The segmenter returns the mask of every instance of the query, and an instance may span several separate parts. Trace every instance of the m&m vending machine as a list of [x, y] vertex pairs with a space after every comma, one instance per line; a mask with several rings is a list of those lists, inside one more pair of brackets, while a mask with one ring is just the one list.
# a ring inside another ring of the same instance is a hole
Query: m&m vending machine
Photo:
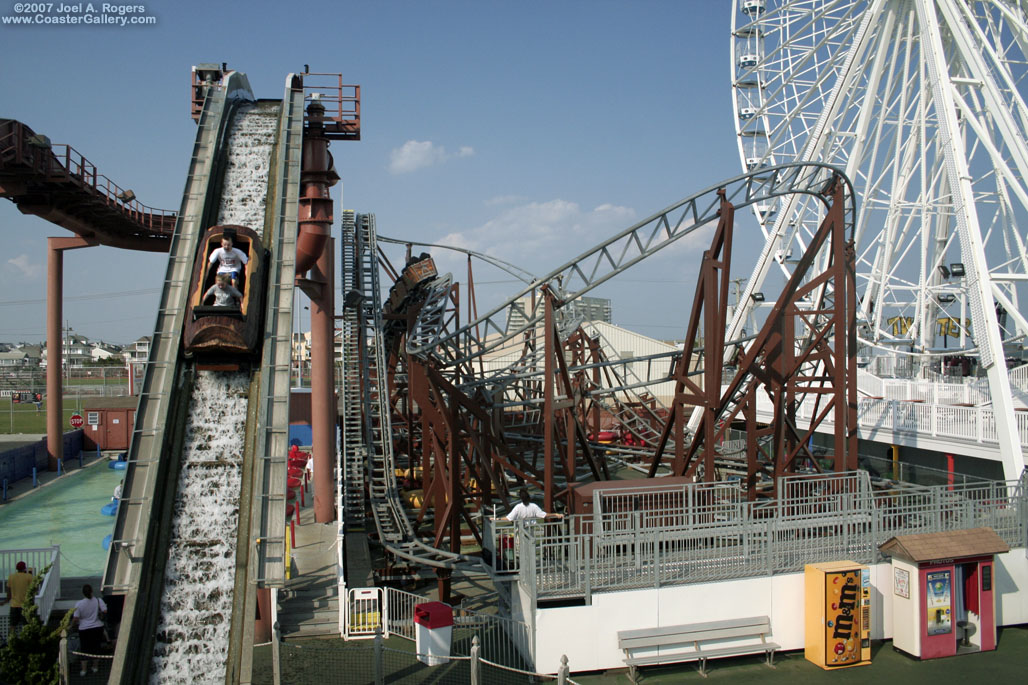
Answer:
[[868, 567], [849, 561], [805, 565], [805, 658], [826, 670], [871, 664], [870, 640], [870, 576]]

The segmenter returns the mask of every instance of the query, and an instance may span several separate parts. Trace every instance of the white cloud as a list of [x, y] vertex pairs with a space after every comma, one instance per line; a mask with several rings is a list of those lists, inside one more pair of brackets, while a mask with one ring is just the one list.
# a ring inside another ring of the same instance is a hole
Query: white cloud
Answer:
[[596, 207], [593, 211], [595, 215], [610, 218], [611, 220], [632, 219], [635, 215], [635, 211], [626, 207], [605, 203]]
[[467, 146], [461, 146], [455, 156], [448, 154], [443, 146], [437, 145], [431, 141], [423, 141], [409, 140], [400, 147], [392, 150], [390, 157], [389, 171], [394, 174], [402, 174], [409, 173], [445, 162], [452, 157], [469, 157], [474, 155], [474, 148]]
[[34, 278], [38, 276], [42, 273], [42, 269], [41, 265], [31, 263], [27, 254], [21, 254], [16, 257], [8, 259], [7, 263], [16, 268], [21, 273], [22, 277], [29, 278]]
[[503, 195], [501, 196], [495, 196], [484, 201], [484, 206], [508, 205], [523, 201], [526, 199], [521, 196], [515, 195]]
[[591, 211], [584, 211], [577, 203], [556, 198], [545, 202], [526, 202], [516, 196], [500, 196], [485, 202], [489, 206], [503, 207], [498, 215], [481, 225], [466, 231], [449, 234], [443, 239], [444, 243], [491, 254], [516, 264], [538, 275], [544, 274], [590, 247], [603, 241], [629, 226], [635, 218], [635, 211], [629, 208], [606, 204]]

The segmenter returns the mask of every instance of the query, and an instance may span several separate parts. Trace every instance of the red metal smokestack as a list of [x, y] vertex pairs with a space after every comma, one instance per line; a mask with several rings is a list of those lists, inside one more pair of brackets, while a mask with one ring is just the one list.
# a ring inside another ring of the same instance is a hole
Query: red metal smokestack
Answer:
[[333, 159], [328, 149], [329, 140], [325, 135], [324, 115], [325, 107], [317, 99], [308, 106], [308, 128], [304, 137], [301, 179], [301, 193], [298, 210], [298, 232], [296, 248], [296, 274], [301, 277], [316, 263], [323, 250], [330, 233], [333, 219], [333, 205], [329, 190], [339, 179], [333, 167]]

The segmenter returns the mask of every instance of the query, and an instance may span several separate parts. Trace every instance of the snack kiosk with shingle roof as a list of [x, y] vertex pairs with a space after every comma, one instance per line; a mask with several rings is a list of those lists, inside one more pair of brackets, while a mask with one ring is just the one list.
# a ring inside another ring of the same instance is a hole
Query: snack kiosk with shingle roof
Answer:
[[892, 558], [893, 646], [922, 660], [996, 649], [994, 554], [1009, 552], [1009, 547], [991, 527], [975, 529], [893, 537], [879, 547], [883, 554]]

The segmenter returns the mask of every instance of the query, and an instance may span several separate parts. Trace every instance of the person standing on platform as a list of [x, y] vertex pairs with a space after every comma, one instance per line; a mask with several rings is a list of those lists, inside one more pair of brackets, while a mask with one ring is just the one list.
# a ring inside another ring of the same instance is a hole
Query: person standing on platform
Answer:
[[19, 626], [27, 623], [23, 613], [23, 608], [28, 590], [34, 578], [32, 574], [28, 572], [25, 561], [19, 561], [16, 565], [16, 571], [7, 577], [7, 597], [5, 601], [11, 603], [10, 622], [10, 629], [12, 633]]
[[519, 492], [521, 501], [505, 516], [508, 521], [515, 521], [545, 518], [546, 514], [539, 506], [531, 502], [527, 489], [523, 488]]
[[[104, 637], [104, 620], [107, 607], [101, 598], [94, 597], [91, 585], [87, 584], [82, 587], [84, 598], [76, 603], [73, 615], [73, 621], [78, 627], [80, 639], [80, 651], [87, 655], [99, 655]], [[100, 659], [83, 658], [80, 668], [80, 676], [86, 675], [88, 665], [92, 662], [92, 673], [98, 673]]]

